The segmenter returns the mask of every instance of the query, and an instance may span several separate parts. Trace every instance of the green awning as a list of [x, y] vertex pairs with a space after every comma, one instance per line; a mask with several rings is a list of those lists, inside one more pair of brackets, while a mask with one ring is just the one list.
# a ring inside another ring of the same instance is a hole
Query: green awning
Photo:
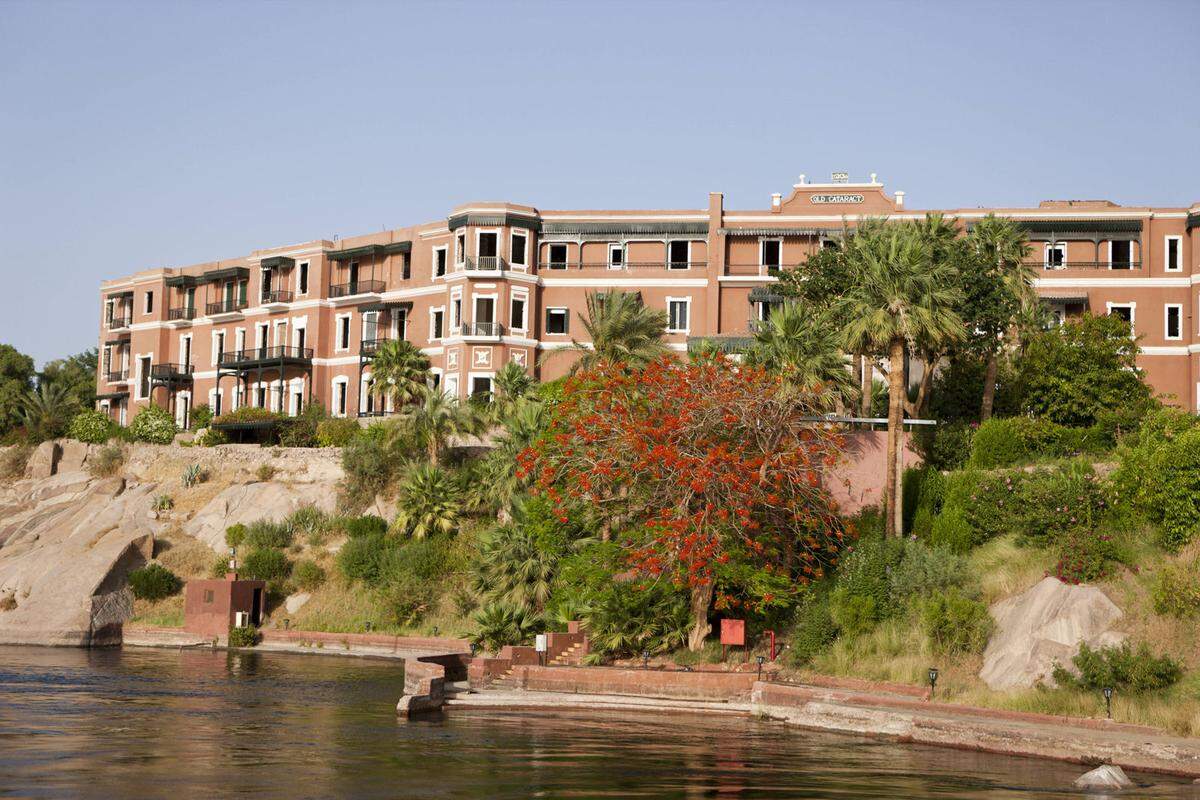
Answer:
[[333, 251], [325, 251], [324, 255], [328, 258], [335, 261], [351, 260], [376, 257], [385, 255], [384, 246], [375, 244]]
[[365, 304], [357, 308], [361, 312], [402, 310], [410, 313], [414, 304], [409, 301], [388, 301]]
[[1200, 212], [1192, 212], [1188, 214], [1186, 226], [1189, 230], [1200, 226]]
[[383, 250], [384, 254], [406, 254], [411, 252], [412, 246], [412, 241], [400, 241], [384, 245]]
[[769, 287], [756, 287], [751, 290], [749, 297], [749, 302], [781, 303], [785, 301], [785, 297], [777, 291]]
[[606, 235], [627, 236], [648, 235], [652, 236], [697, 235], [706, 236], [708, 231], [708, 222], [688, 222], [656, 221], [636, 222], [612, 221], [614, 222], [542, 222], [542, 232], [546, 235]]
[[283, 256], [272, 256], [260, 260], [260, 266], [265, 269], [289, 269], [295, 267], [295, 260], [289, 257]]
[[165, 280], [165, 285], [169, 287], [179, 287], [183, 288], [194, 287], [202, 280], [199, 276], [191, 275], [177, 275], [169, 277]]
[[205, 281], [236, 280], [248, 279], [249, 275], [249, 268], [241, 267], [226, 268], [213, 270], [203, 273], [202, 278]]
[[95, 397], [99, 400], [111, 400], [126, 397], [130, 394], [128, 390], [124, 390], [122, 391], [117, 391], [106, 393], [98, 393]]
[[448, 228], [452, 231], [465, 226], [508, 227], [524, 228], [535, 232], [541, 229], [542, 223], [537, 217], [497, 211], [496, 213], [476, 213], [452, 215], [448, 219]]
[[688, 352], [700, 352], [709, 347], [713, 347], [720, 352], [728, 354], [744, 352], [754, 344], [754, 338], [747, 336], [710, 336], [708, 337], [689, 337], [687, 341]]
[[122, 291], [108, 294], [106, 299], [119, 299], [132, 298], [135, 293], [131, 290]]

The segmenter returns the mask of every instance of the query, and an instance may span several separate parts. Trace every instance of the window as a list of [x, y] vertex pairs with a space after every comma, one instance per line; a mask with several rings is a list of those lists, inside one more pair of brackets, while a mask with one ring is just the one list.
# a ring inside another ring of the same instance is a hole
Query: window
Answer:
[[688, 269], [690, 258], [690, 242], [686, 241], [672, 241], [668, 243], [667, 250], [668, 267], [671, 269]]
[[1182, 339], [1182, 304], [1166, 304], [1165, 309], [1165, 338], [1169, 340], [1178, 340]]
[[148, 291], [145, 293], [144, 306], [144, 314], [152, 314], [154, 306], [154, 295], [153, 291]]
[[1164, 250], [1165, 264], [1164, 269], [1167, 271], [1182, 271], [1181, 244], [1182, 241], [1180, 236], [1167, 236], [1165, 239], [1165, 246]]
[[247, 304], [247, 298], [248, 280], [243, 280], [238, 283], [238, 305], [244, 308]]
[[298, 323], [294, 328], [295, 346], [302, 351], [305, 347], [306, 343], [306, 326]]
[[214, 590], [204, 590], [204, 604], [210, 604], [214, 602]]
[[549, 269], [567, 269], [567, 244], [550, 244], [548, 250]]
[[347, 379], [342, 378], [334, 380], [333, 387], [333, 415], [342, 417], [346, 416], [347, 402]]
[[245, 349], [245, 330], [239, 327], [235, 332], [235, 349], [240, 352]]
[[566, 335], [569, 331], [569, 310], [565, 308], [548, 308], [546, 312], [546, 333], [553, 335]]
[[114, 315], [114, 308], [115, 304], [113, 300], [107, 300], [105, 306], [105, 318], [107, 327], [112, 327]]
[[443, 246], [434, 249], [434, 277], [445, 276], [447, 267], [447, 248]]
[[339, 350], [344, 350], [349, 349], [350, 335], [350, 327], [351, 317], [347, 314], [337, 316], [337, 328], [335, 348]]
[[402, 280], [408, 280], [411, 278], [411, 253], [402, 253]]
[[259, 408], [267, 408], [267, 387], [260, 384], [255, 387], [255, 400], [254, 405]]
[[222, 397], [223, 391], [213, 390], [211, 397], [211, 407], [213, 416], [220, 416], [223, 410]]
[[1128, 322], [1132, 333], [1134, 329], [1135, 315], [1135, 303], [1124, 303], [1118, 304], [1109, 302], [1111, 303], [1107, 303], [1107, 314], [1118, 316]]
[[464, 263], [466, 256], [466, 237], [465, 233], [459, 233], [456, 238], [456, 244], [455, 263], [460, 264]]
[[688, 333], [690, 298], [667, 298], [668, 322], [668, 332]]
[[407, 332], [408, 312], [404, 309], [398, 309], [393, 311], [392, 322], [394, 338], [401, 340], [407, 340]]
[[1044, 251], [1044, 269], [1061, 269], [1065, 268], [1066, 263], [1066, 243], [1046, 243]]
[[772, 239], [770, 240], [762, 240], [760, 243], [760, 263], [763, 267], [778, 269], [781, 265], [782, 240]]
[[260, 352], [260, 356], [265, 356], [267, 349], [270, 344], [270, 323], [260, 323], [255, 326], [256, 334], [256, 347]]
[[453, 298], [452, 303], [450, 321], [450, 330], [457, 330], [462, 324], [462, 301], [461, 296]]
[[619, 270], [624, 268], [624, 247], [620, 244], [610, 244], [608, 252], [608, 265], [609, 269]]
[[379, 312], [375, 311], [370, 311], [362, 313], [362, 326], [361, 341], [369, 341], [378, 339], [378, 324]]
[[305, 296], [308, 292], [309, 262], [301, 262], [298, 266], [298, 293]]
[[150, 380], [152, 356], [139, 357], [139, 367], [138, 371], [139, 389], [138, 398], [147, 398], [150, 394]]
[[522, 266], [526, 266], [527, 235], [523, 232], [516, 232], [514, 231], [511, 236], [510, 257], [513, 264]]
[[1131, 256], [1131, 242], [1128, 240], [1115, 240], [1109, 242], [1110, 269], [1132, 269]]
[[510, 326], [512, 330], [519, 331], [525, 331], [526, 327], [525, 319], [526, 295], [514, 295], [511, 300], [510, 315]]
[[492, 377], [489, 375], [471, 375], [470, 392], [471, 397], [490, 400], [492, 392]]
[[180, 364], [185, 367], [190, 367], [191, 363], [191, 353], [192, 335], [185, 335], [180, 337]]
[[224, 355], [225, 347], [225, 337], [226, 335], [224, 331], [219, 331], [214, 333], [213, 338], [213, 365], [218, 364]]
[[444, 308], [431, 309], [431, 318], [430, 339], [434, 340], [443, 338], [444, 332]]

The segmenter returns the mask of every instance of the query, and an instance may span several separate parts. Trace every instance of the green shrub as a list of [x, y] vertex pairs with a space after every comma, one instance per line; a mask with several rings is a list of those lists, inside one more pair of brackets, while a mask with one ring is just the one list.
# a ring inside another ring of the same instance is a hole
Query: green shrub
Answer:
[[244, 538], [245, 545], [254, 548], [268, 548], [281, 549], [290, 546], [293, 541], [294, 533], [291, 527], [286, 521], [280, 522], [275, 522], [268, 520], [258, 520], [247, 526]]
[[17, 444], [3, 449], [0, 453], [0, 479], [11, 480], [23, 477], [27, 465], [33, 451], [32, 447], [22, 444]]
[[1160, 544], [1174, 551], [1194, 540], [1200, 521], [1200, 428], [1192, 428], [1158, 446], [1149, 460], [1146, 471], [1141, 477], [1141, 506], [1149, 518], [1160, 526]]
[[830, 595], [830, 604], [829, 608], [831, 619], [841, 633], [850, 637], [856, 637], [870, 632], [887, 614], [887, 608], [881, 606], [874, 596], [853, 594], [847, 587], [839, 586], [833, 589]]
[[231, 547], [240, 547], [245, 540], [247, 532], [247, 526], [241, 523], [237, 523], [227, 528], [224, 537], [227, 544]]
[[972, 427], [964, 422], [953, 422], [948, 424], [920, 428], [912, 438], [914, 448], [921, 457], [924, 467], [936, 471], [947, 471], [962, 468], [971, 452], [972, 442]]
[[941, 653], [982, 652], [995, 626], [985, 604], [965, 596], [955, 588], [948, 591], [935, 593], [921, 604], [921, 620], [923, 628], [934, 650]]
[[148, 405], [138, 412], [129, 426], [129, 432], [136, 441], [160, 444], [170, 444], [178, 432], [176, 424], [170, 413], [166, 410], [154, 405]]
[[172, 571], [157, 563], [151, 563], [142, 568], [133, 570], [128, 575], [129, 586], [135, 598], [142, 600], [155, 601], [177, 594], [182, 587], [183, 583]]
[[214, 447], [228, 443], [229, 439], [227, 435], [224, 431], [213, 428], [206, 428], [198, 431], [194, 441], [194, 445], [205, 447]]
[[292, 579], [296, 586], [303, 590], [310, 591], [317, 588], [323, 584], [326, 578], [325, 571], [317, 564], [310, 560], [299, 560], [294, 565], [292, 571]]
[[342, 450], [342, 464], [345, 475], [340, 502], [343, 510], [360, 510], [370, 504], [378, 494], [383, 493], [389, 485], [399, 474], [404, 463], [403, 450], [391, 445], [385, 436], [365, 435], [353, 438]]
[[1085, 462], [1076, 461], [1060, 468], [1037, 470], [1022, 476], [1017, 494], [1017, 505], [1015, 509], [1014, 530], [1019, 533], [1024, 541], [1044, 545], [1059, 542], [1070, 532], [1082, 529], [1094, 530], [1098, 525], [1106, 504], [1098, 479], [1091, 465]]
[[255, 406], [244, 406], [225, 412], [211, 419], [211, 425], [215, 426], [230, 423], [259, 422], [273, 420], [283, 423], [290, 419], [286, 414]]
[[495, 652], [507, 645], [518, 645], [531, 643], [535, 635], [542, 630], [543, 624], [541, 619], [535, 614], [522, 607], [501, 603], [493, 602], [482, 607], [474, 617], [477, 628], [474, 641], [489, 652]]
[[290, 565], [284, 553], [279, 550], [267, 548], [258, 548], [250, 551], [242, 560], [239, 572], [245, 577], [250, 579], [268, 581], [280, 580], [288, 577], [290, 573]]
[[354, 418], [331, 418], [322, 421], [317, 425], [316, 434], [318, 447], [343, 447], [362, 432], [362, 428]]
[[644, 652], [657, 653], [668, 652], [686, 643], [691, 625], [691, 617], [686, 594], [665, 582], [643, 585], [633, 582], [611, 582], [608, 586], [593, 598], [586, 611], [584, 617], [593, 651], [609, 658], [640, 656]]
[[891, 615], [896, 609], [891, 596], [890, 574], [903, 555], [904, 543], [900, 540], [873, 535], [859, 539], [854, 545], [848, 548], [829, 598], [831, 618], [843, 633], [854, 636], [867, 632], [879, 621]]
[[838, 629], [831, 614], [828, 595], [822, 594], [807, 599], [797, 611], [794, 624], [788, 636], [787, 649], [784, 654], [784, 660], [789, 666], [798, 667], [806, 665], [816, 656], [824, 652], [837, 637]]
[[1182, 618], [1192, 617], [1200, 613], [1200, 575], [1197, 575], [1197, 564], [1187, 565], [1168, 564], [1159, 572], [1152, 589], [1152, 599], [1156, 613]]
[[166, 511], [172, 509], [174, 506], [173, 498], [169, 495], [165, 494], [161, 494], [156, 496], [151, 507], [156, 511]]
[[200, 404], [193, 407], [190, 412], [190, 422], [193, 429], [207, 428], [213, 418], [212, 408], [207, 404]]
[[215, 557], [210, 568], [210, 576], [214, 578], [223, 578], [230, 570], [230, 557], [227, 555], [220, 555]]
[[99, 448], [87, 457], [87, 467], [90, 474], [96, 477], [106, 477], [116, 474], [124, 463], [125, 455], [123, 447], [117, 444], [112, 444]]
[[422, 464], [413, 468], [401, 484], [398, 499], [396, 516], [393, 524], [398, 531], [413, 538], [419, 539], [437, 533], [452, 533], [457, 530], [461, 517], [465, 500], [461, 487], [453, 475], [445, 469], [429, 464]]
[[967, 561], [946, 547], [931, 547], [919, 541], [907, 541], [904, 545], [902, 558], [889, 572], [889, 591], [891, 603], [895, 606], [903, 605], [911, 598], [928, 596], [965, 586], [969, 578]]
[[1058, 685], [1097, 691], [1107, 688], [1139, 693], [1166, 688], [1178, 682], [1183, 673], [1182, 667], [1168, 656], [1155, 657], [1144, 642], [1135, 651], [1131, 644], [1127, 642], [1119, 646], [1093, 649], [1083, 642], [1073, 662], [1080, 675], [1074, 674], [1060, 665], [1055, 666], [1053, 677]]
[[980, 425], [973, 436], [969, 466], [980, 469], [988, 469], [1015, 464], [1027, 459], [1030, 454], [1022, 437], [1016, 420], [1010, 418], [1002, 419], [992, 418]]
[[382, 534], [359, 536], [347, 540], [337, 554], [337, 567], [345, 578], [352, 581], [360, 581], [368, 585], [375, 585], [379, 580], [384, 553], [391, 546]]
[[315, 547], [324, 543], [328, 530], [332, 526], [332, 522], [328, 514], [315, 506], [301, 506], [288, 517], [286, 522], [295, 534], [303, 536], [310, 545]]
[[254, 647], [258, 642], [260, 637], [259, 630], [254, 626], [244, 626], [240, 627], [232, 627], [229, 632], [228, 643], [229, 647]]
[[1110, 534], [1090, 529], [1078, 529], [1068, 532], [1059, 542], [1060, 555], [1052, 573], [1064, 583], [1078, 584], [1097, 580], [1108, 574], [1110, 562], [1116, 559], [1116, 549]]
[[208, 472], [199, 464], [193, 463], [186, 468], [181, 478], [181, 482], [185, 488], [191, 488], [197, 484], [205, 482], [208, 478]]
[[289, 418], [280, 425], [279, 430], [280, 444], [286, 447], [316, 447], [318, 424], [329, 418], [323, 406], [312, 397], [298, 416]]
[[952, 507], [946, 509], [932, 520], [928, 543], [933, 547], [944, 548], [956, 554], [964, 554], [970, 551], [973, 545], [973, 531], [962, 509]]
[[343, 527], [347, 535], [352, 538], [371, 536], [381, 536], [387, 532], [388, 524], [386, 520], [375, 515], [362, 515], [364, 516], [347, 519], [343, 523]]
[[272, 480], [277, 471], [276, 467], [268, 463], [261, 463], [256, 470], [256, 477], [259, 482], [268, 482]]
[[102, 444], [108, 441], [114, 434], [115, 425], [104, 411], [91, 409], [79, 412], [71, 421], [68, 434], [71, 438], [85, 443]]

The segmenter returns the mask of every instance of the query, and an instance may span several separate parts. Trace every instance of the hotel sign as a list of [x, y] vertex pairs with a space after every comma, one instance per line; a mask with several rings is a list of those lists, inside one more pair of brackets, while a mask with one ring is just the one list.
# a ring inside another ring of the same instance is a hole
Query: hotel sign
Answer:
[[810, 202], [814, 204], [856, 204], [864, 202], [864, 196], [860, 194], [815, 194], [810, 196]]

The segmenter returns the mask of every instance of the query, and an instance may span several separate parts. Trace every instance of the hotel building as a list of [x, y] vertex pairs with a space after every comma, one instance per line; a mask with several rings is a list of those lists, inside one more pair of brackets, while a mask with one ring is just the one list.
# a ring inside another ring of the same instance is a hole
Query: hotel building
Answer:
[[[370, 361], [383, 340], [408, 339], [429, 355], [437, 383], [459, 398], [490, 390], [493, 375], [512, 361], [544, 380], [562, 375], [570, 365], [572, 353], [554, 354], [586, 336], [582, 323], [587, 293], [612, 289], [637, 292], [646, 305], [667, 312], [666, 341], [680, 352], [698, 340], [717, 337], [729, 348], [738, 348], [781, 299], [773, 289], [777, 271], [798, 264], [863, 218], [918, 219], [928, 212], [907, 207], [903, 191], [888, 193], [875, 176], [857, 182], [838, 172], [828, 183], [801, 181], [759, 210], [726, 210], [721, 193], [711, 193], [702, 209], [552, 211], [504, 202], [469, 203], [434, 222], [336, 241], [320, 240], [263, 249], [238, 258], [181, 267], [148, 269], [101, 284], [99, 405], [124, 424], [147, 402], [168, 407], [185, 427], [191, 407], [206, 402], [216, 414], [249, 404], [295, 414], [314, 396], [335, 416], [378, 415], [392, 410], [373, 388]], [[1200, 203], [1189, 208], [1124, 207], [1105, 201], [1046, 201], [1029, 208], [941, 209], [965, 230], [989, 212], [1016, 219], [1028, 230], [1040, 294], [1058, 319], [1088, 311], [1125, 315], [1141, 338], [1140, 362], [1154, 388], [1188, 409], [1200, 407]]]

